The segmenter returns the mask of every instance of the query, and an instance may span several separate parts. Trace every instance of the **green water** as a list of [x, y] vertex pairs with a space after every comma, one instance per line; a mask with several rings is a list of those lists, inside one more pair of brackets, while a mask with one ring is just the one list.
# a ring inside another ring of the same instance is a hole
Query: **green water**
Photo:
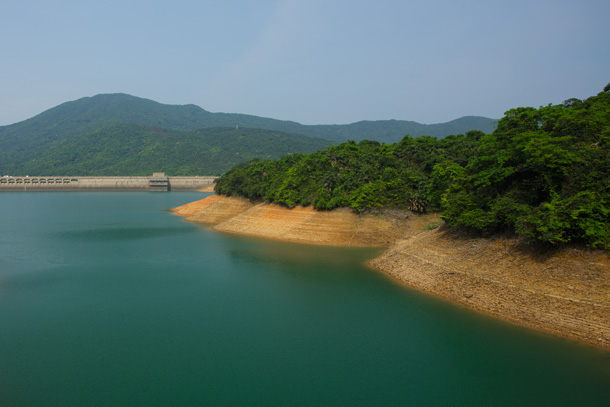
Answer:
[[199, 193], [77, 192], [0, 193], [0, 406], [441, 406], [585, 406], [608, 405], [610, 398], [610, 354], [498, 321], [402, 287], [383, 275], [361, 265], [380, 252], [374, 250], [325, 248], [225, 235], [185, 221], [165, 210], [204, 197]]

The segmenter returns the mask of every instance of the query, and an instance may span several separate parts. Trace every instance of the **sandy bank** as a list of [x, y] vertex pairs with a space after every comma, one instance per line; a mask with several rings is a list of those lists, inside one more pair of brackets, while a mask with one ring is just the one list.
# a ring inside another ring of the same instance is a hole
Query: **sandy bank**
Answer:
[[330, 212], [319, 212], [309, 208], [297, 207], [291, 210], [272, 204], [260, 204], [214, 227], [214, 229], [220, 231], [294, 242], [335, 246], [374, 247], [387, 245], [405, 233], [407, 222], [403, 221], [392, 222], [384, 216], [358, 216], [348, 210], [337, 210]]
[[426, 216], [409, 219], [403, 214], [394, 217], [391, 213], [359, 216], [346, 209], [337, 210], [330, 212], [319, 212], [309, 208], [297, 207], [290, 210], [275, 204], [253, 204], [246, 199], [213, 195], [204, 199], [174, 209], [175, 213], [186, 217], [187, 221], [210, 224], [214, 230], [225, 232], [286, 241], [334, 246], [375, 247], [387, 245], [408, 233], [412, 229], [420, 229], [422, 222], [431, 222], [436, 220], [436, 216]]
[[607, 252], [572, 249], [558, 250], [542, 254], [516, 239], [473, 239], [445, 231], [435, 230], [422, 233], [397, 242], [381, 256], [370, 262], [372, 266], [389, 274], [408, 285], [494, 316], [536, 329], [610, 349], [610, 256]]
[[212, 195], [208, 197], [198, 201], [196, 201], [171, 209], [174, 213], [180, 216], [188, 217], [202, 210], [209, 205], [219, 199], [219, 195]]
[[186, 220], [191, 222], [215, 225], [226, 221], [255, 206], [247, 200], [242, 198], [223, 197], [218, 195], [212, 195], [201, 200], [184, 205], [173, 209], [176, 214], [186, 217]]
[[186, 217], [188, 221], [210, 224], [214, 230], [293, 242], [339, 246], [389, 246], [388, 250], [381, 256], [370, 262], [371, 266], [389, 274], [405, 284], [482, 312], [529, 327], [610, 349], [610, 256], [607, 252], [566, 249], [542, 254], [514, 239], [475, 239], [439, 230], [425, 230], [440, 220], [434, 215], [420, 216], [388, 211], [375, 215], [358, 216], [347, 210], [322, 212], [300, 207], [291, 210], [272, 204], [254, 204], [244, 199], [213, 196], [175, 209], [176, 213]]

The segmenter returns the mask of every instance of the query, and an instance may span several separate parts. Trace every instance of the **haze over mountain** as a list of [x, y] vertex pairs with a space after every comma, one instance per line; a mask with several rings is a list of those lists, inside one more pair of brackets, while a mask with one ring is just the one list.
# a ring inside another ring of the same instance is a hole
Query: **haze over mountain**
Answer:
[[[260, 158], [275, 158], [293, 152], [309, 152], [324, 148], [330, 144], [351, 140], [359, 141], [365, 139], [389, 143], [398, 141], [408, 134], [415, 137], [425, 135], [441, 138], [451, 134], [461, 134], [471, 130], [480, 130], [489, 134], [495, 127], [495, 120], [481, 117], [465, 117], [446, 123], [427, 125], [409, 121], [392, 120], [380, 121], [364, 121], [343, 125], [304, 125], [290, 121], [285, 121], [243, 114], [221, 113], [211, 113], [195, 105], [167, 105], [125, 94], [102, 94], [61, 104], [22, 122], [0, 127], [0, 173], [60, 173], [55, 171], [80, 169], [82, 175], [91, 171], [114, 172], [120, 169], [134, 171], [135, 167], [118, 165], [109, 162], [106, 170], [90, 161], [91, 165], [83, 166], [84, 156], [93, 159], [88, 149], [102, 146], [105, 139], [112, 145], [120, 136], [120, 144], [131, 145], [130, 154], [140, 155], [151, 142], [160, 148], [163, 142], [155, 144], [149, 137], [157, 139], [163, 134], [170, 134], [173, 140], [185, 137], [192, 142], [198, 137], [205, 137], [209, 144], [211, 134], [224, 138], [233, 133], [225, 129], [209, 133], [202, 130], [222, 127], [241, 130], [241, 144], [249, 134], [254, 138], [248, 148]], [[217, 140], [214, 148], [232, 148], [231, 152], [225, 150], [225, 161], [213, 168], [207, 165], [167, 166], [180, 173], [190, 173], [195, 170], [217, 173], [226, 170], [228, 165], [254, 157], [249, 152], [245, 154], [244, 145], [225, 143]], [[208, 161], [206, 150], [195, 149], [201, 153], [200, 158], [189, 155], [193, 160]], [[267, 151], [262, 151], [255, 141], [256, 137], [264, 137]], [[116, 159], [122, 155], [107, 149], [101, 148]], [[142, 138], [142, 126], [148, 126], [147, 136]], [[273, 137], [276, 137], [281, 148], [274, 148]], [[141, 141], [140, 150], [134, 143], [134, 137]], [[153, 167], [160, 172], [159, 163], [151, 162]], [[263, 129], [259, 131], [247, 130], [243, 128]], [[118, 127], [125, 124], [140, 125]], [[230, 156], [239, 160], [226, 159]], [[112, 137], [112, 143], [105, 137]], [[234, 156], [240, 150], [242, 155]]]

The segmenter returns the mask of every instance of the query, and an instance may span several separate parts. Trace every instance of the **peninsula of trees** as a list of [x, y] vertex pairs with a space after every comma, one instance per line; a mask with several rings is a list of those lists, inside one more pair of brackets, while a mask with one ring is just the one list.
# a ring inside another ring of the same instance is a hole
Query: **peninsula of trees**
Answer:
[[520, 107], [508, 111], [491, 134], [475, 131], [439, 139], [431, 137], [405, 137], [396, 144], [382, 144], [377, 141], [345, 142], [311, 154], [291, 154], [279, 160], [257, 160], [233, 168], [218, 180], [216, 191], [221, 194], [240, 196], [282, 204], [288, 207], [312, 205], [317, 210], [329, 210], [339, 207], [349, 207], [358, 212], [367, 211], [377, 207], [394, 207], [410, 209], [416, 212], [439, 211], [449, 226], [487, 234], [510, 232], [552, 245], [582, 243], [594, 248], [610, 249], [610, 84], [601, 93], [585, 100], [569, 99], [562, 104], [539, 107]]

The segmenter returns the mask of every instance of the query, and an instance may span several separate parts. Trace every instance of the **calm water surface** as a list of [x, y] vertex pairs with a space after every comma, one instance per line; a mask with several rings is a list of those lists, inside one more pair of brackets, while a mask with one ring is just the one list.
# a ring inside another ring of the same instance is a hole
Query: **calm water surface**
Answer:
[[189, 405], [258, 406], [578, 406], [608, 405], [610, 398], [610, 354], [498, 321], [400, 286], [387, 277], [362, 265], [380, 252], [375, 250], [341, 249], [291, 244], [222, 234], [187, 222], [165, 210], [204, 197], [202, 193], [78, 192], [0, 193], [0, 406], [185, 406]]

